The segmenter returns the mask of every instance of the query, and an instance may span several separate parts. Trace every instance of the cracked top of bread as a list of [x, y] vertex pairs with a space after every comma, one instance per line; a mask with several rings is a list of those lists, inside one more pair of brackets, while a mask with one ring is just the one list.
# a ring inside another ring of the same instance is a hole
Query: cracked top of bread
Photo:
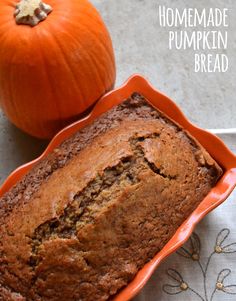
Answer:
[[0, 199], [0, 300], [45, 300], [55, 301], [64, 300], [68, 301], [77, 300], [85, 301], [107, 300], [131, 281], [139, 270], [164, 246], [183, 222], [206, 196], [222, 174], [222, 170], [213, 159], [193, 137], [165, 115], [152, 107], [141, 95], [134, 93], [131, 97], [98, 118], [90, 125], [82, 129], [52, 152], [18, 183]]

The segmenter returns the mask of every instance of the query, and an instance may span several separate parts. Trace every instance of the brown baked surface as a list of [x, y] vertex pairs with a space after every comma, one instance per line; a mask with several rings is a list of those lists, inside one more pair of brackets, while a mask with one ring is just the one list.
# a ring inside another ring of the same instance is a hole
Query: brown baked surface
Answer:
[[38, 165], [19, 183], [0, 199], [0, 300], [32, 300], [69, 301], [76, 300], [87, 301], [106, 300], [133, 279], [138, 270], [160, 250], [174, 234], [177, 229], [209, 192], [223, 171], [204, 149], [187, 133], [161, 113], [154, 109], [139, 94], [134, 94], [131, 98], [100, 117], [91, 125], [83, 129], [64, 143]]

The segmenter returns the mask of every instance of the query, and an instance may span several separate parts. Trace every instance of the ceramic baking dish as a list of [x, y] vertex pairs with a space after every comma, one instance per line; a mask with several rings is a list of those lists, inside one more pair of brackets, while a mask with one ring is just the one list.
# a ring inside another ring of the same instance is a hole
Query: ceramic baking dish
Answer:
[[61, 131], [55, 136], [43, 154], [39, 158], [20, 167], [10, 175], [0, 189], [0, 197], [7, 191], [18, 181], [37, 163], [62, 142], [80, 129], [93, 121], [97, 117], [130, 96], [134, 92], [139, 92], [156, 108], [162, 111], [188, 131], [202, 144], [216, 161], [220, 164], [224, 171], [223, 175], [217, 184], [205, 198], [187, 220], [181, 225], [172, 238], [159, 253], [139, 271], [134, 280], [115, 297], [113, 301], [127, 301], [134, 297], [143, 287], [159, 264], [163, 260], [181, 246], [188, 239], [197, 223], [208, 213], [223, 202], [230, 194], [236, 185], [236, 157], [224, 144], [221, 140], [212, 134], [190, 123], [173, 101], [153, 88], [144, 78], [139, 75], [134, 75], [121, 87], [107, 94], [100, 99], [90, 114], [85, 118], [72, 124]]

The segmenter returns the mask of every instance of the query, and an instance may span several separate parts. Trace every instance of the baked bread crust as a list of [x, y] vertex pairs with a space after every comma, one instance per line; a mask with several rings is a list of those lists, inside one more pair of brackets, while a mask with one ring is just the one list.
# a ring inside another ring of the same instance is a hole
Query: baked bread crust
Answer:
[[161, 113], [153, 108], [139, 94], [134, 94], [131, 98], [100, 117], [91, 125], [83, 129], [66, 141], [38, 165], [13, 188], [0, 199], [0, 298], [4, 290], [21, 299], [11, 300], [48, 300], [52, 301], [65, 300], [84, 300], [88, 301], [106, 300], [133, 279], [138, 270], [160, 250], [174, 234], [177, 229], [198, 205], [215, 184], [222, 173], [221, 169], [199, 143], [178, 125]]

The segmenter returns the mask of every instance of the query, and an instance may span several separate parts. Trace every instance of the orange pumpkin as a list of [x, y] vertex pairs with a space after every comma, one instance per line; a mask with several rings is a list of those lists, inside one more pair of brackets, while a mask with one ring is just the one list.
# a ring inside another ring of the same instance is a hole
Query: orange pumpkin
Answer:
[[61, 128], [85, 112], [107, 91], [113, 87], [115, 80], [115, 64], [112, 43], [108, 32], [98, 12], [87, 0], [47, 0], [47, 5], [38, 0], [23, 0], [19, 3], [15, 0], [0, 0], [0, 105], [4, 112], [15, 125], [31, 135], [41, 138], [50, 138]]

